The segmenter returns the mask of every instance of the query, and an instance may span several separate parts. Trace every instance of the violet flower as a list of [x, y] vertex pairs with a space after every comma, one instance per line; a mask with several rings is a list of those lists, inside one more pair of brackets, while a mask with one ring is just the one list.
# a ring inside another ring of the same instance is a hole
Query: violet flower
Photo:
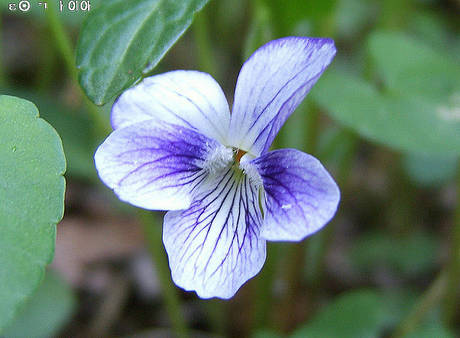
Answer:
[[138, 207], [154, 210], [170, 210], [164, 217], [163, 238], [174, 282], [183, 289], [196, 292], [202, 298], [230, 298], [248, 280], [260, 271], [266, 258], [266, 241], [299, 241], [323, 227], [335, 214], [340, 197], [338, 186], [317, 159], [298, 150], [288, 149], [269, 151], [269, 147], [285, 121], [303, 99], [334, 57], [336, 51], [332, 39], [288, 37], [270, 42], [260, 48], [245, 62], [238, 77], [232, 113], [220, 87], [210, 75], [196, 71], [173, 71], [147, 78], [121, 95], [112, 108], [112, 125], [114, 130], [95, 153], [95, 161], [99, 176], [106, 185], [113, 189], [120, 199]]

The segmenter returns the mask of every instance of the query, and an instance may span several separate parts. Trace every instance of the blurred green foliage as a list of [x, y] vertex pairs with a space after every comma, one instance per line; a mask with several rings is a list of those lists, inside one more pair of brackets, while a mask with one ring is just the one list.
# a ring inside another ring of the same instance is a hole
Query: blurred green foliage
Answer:
[[[318, 156], [342, 185], [342, 207], [329, 235], [321, 233], [309, 239], [307, 261], [299, 271], [324, 269], [323, 280], [303, 282], [308, 300], [299, 297], [300, 308], [308, 307], [308, 316], [282, 335], [276, 322], [265, 319], [263, 330], [255, 331], [254, 337], [283, 337], [292, 332], [293, 337], [378, 337], [390, 333], [411, 310], [445, 259], [454, 202], [441, 200], [440, 191], [449, 190], [459, 169], [460, 141], [460, 39], [457, 2], [436, 0], [338, 0], [316, 1], [294, 0], [226, 0], [210, 2], [199, 21], [192, 24], [195, 35], [188, 34], [176, 41], [192, 22], [193, 16], [207, 1], [187, 1], [194, 9], [179, 14], [177, 22], [163, 22], [185, 3], [178, 1], [107, 1], [97, 10], [103, 1], [92, 0], [92, 13], [83, 24], [89, 13], [64, 11], [57, 13], [75, 47], [79, 36], [78, 63], [83, 66], [82, 85], [87, 94], [98, 103], [104, 102], [149, 73], [162, 57], [161, 70], [206, 67], [200, 55], [213, 58], [217, 76], [222, 76], [226, 94], [231, 97], [240, 64], [260, 45], [274, 38], [289, 35], [329, 36], [335, 39], [338, 51], [334, 62], [283, 128], [276, 145], [302, 149]], [[0, 78], [1, 93], [24, 97], [36, 103], [44, 119], [52, 124], [61, 136], [68, 163], [68, 178], [94, 185], [93, 152], [102, 137], [76, 86], [65, 85], [69, 80], [47, 26], [46, 15], [41, 7], [34, 5], [29, 13], [7, 11], [8, 0], [0, 0], [1, 19], [15, 28], [0, 27]], [[57, 332], [71, 312], [72, 297], [67, 287], [51, 276], [47, 278], [7, 333], [11, 336], [32, 336], [32, 327], [38, 336], [47, 336]], [[457, 332], [441, 323], [439, 300], [408, 337], [455, 337]], [[350, 249], [339, 252], [357, 275], [366, 277], [357, 281], [339, 278], [326, 257], [335, 238]], [[401, 192], [387, 187], [402, 181], [413, 190], [407, 202], [407, 217], [389, 222], [392, 205], [398, 205]], [[267, 286], [263, 290], [275, 290], [267, 302], [279, 297], [278, 283], [282, 284], [284, 276], [275, 268], [279, 275], [266, 278], [267, 284], [274, 280], [277, 287]], [[383, 271], [387, 280], [396, 281], [397, 286], [375, 279]], [[430, 215], [420, 223], [412, 215]], [[109, 103], [101, 117], [108, 122]], [[392, 169], [392, 165], [401, 165], [407, 178], [400, 171]], [[396, 158], [386, 167], [388, 152]], [[294, 310], [276, 308], [275, 313]], [[111, 71], [101, 72], [101, 67], [108, 67]], [[279, 265], [287, 265], [282, 256]], [[228, 322], [226, 326], [243, 326]], [[140, 5], [150, 4], [147, 11]], [[103, 35], [104, 29], [113, 33]]]
[[403, 166], [407, 174], [413, 183], [425, 187], [436, 187], [453, 180], [458, 170], [458, 157], [449, 156], [432, 156], [413, 154], [407, 154], [402, 160]]
[[[405, 274], [414, 276], [431, 272], [437, 265], [438, 258], [434, 253], [439, 252], [439, 244], [434, 234], [423, 232], [412, 232], [407, 235], [391, 235], [389, 232], [379, 231], [364, 233], [356, 238], [356, 242], [350, 253], [350, 257], [353, 264], [359, 271], [366, 273], [373, 271], [384, 271], [388, 269], [387, 273], [392, 272], [396, 275], [400, 276]], [[422, 248], [424, 253], [421, 252]]]

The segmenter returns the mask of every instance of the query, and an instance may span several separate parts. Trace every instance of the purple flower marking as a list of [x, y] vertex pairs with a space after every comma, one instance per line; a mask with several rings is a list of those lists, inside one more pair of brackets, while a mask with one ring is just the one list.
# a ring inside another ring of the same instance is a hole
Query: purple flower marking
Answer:
[[226, 99], [219, 85], [207, 74], [195, 71], [174, 71], [144, 79], [141, 83], [123, 93], [115, 103], [112, 110], [112, 125], [114, 130], [95, 153], [95, 162], [101, 180], [115, 192], [121, 200], [143, 208], [154, 210], [170, 210], [164, 218], [163, 241], [168, 254], [173, 281], [185, 290], [194, 291], [202, 298], [231, 298], [243, 284], [259, 272], [266, 258], [266, 240], [299, 241], [322, 228], [335, 214], [340, 198], [340, 192], [335, 182], [316, 158], [294, 149], [268, 151], [277, 133], [332, 60], [336, 51], [332, 39], [289, 37], [269, 42], [257, 50], [243, 65], [237, 81], [234, 106], [231, 115]]

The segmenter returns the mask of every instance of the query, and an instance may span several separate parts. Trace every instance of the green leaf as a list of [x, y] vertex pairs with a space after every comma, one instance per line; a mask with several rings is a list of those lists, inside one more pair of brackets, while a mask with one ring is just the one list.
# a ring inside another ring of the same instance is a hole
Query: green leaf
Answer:
[[192, 23], [194, 14], [202, 8], [209, 0], [133, 0], [129, 1], [121, 0], [107, 0], [99, 7], [90, 13], [84, 23], [81, 31], [77, 48], [76, 62], [80, 72], [79, 77], [80, 83], [89, 98], [98, 105], [104, 104], [110, 99], [135, 83], [142, 75], [152, 70], [164, 55]]
[[331, 68], [319, 81], [312, 91], [312, 95], [317, 104], [327, 111], [331, 116], [344, 125], [354, 130], [367, 139], [382, 143], [388, 146], [404, 152], [425, 154], [450, 155], [460, 154], [460, 119], [457, 114], [460, 107], [458, 96], [453, 96], [449, 102], [440, 103], [425, 96], [408, 95], [382, 94], [371, 84], [357, 77], [336, 70], [336, 68]]
[[42, 280], [45, 266], [52, 260], [54, 252], [56, 225], [62, 218], [64, 209], [65, 180], [63, 176], [66, 164], [61, 141], [55, 130], [39, 116], [37, 108], [29, 101], [10, 96], [2, 95], [0, 101], [0, 253], [0, 330], [11, 320], [18, 306], [32, 293]]
[[374, 291], [368, 290], [360, 290], [346, 293], [340, 296], [333, 302], [327, 305], [304, 326], [294, 332], [291, 338], [308, 338], [325, 337], [332, 338], [377, 337], [382, 330], [385, 324], [386, 311], [384, 306], [383, 297]]
[[376, 70], [378, 74], [388, 89], [403, 96], [419, 95], [432, 100], [438, 103], [447, 101], [449, 97], [460, 95], [460, 65], [454, 62], [445, 51], [439, 49], [435, 50], [428, 46], [414, 39], [408, 37], [400, 33], [386, 32], [377, 32], [370, 35], [369, 42], [369, 51], [371, 59], [375, 64]]
[[71, 317], [75, 307], [75, 298], [69, 286], [55, 274], [48, 271], [43, 282], [18, 312], [18, 316], [7, 327], [3, 334], [5, 338], [16, 338], [26, 337], [43, 338], [55, 336]]

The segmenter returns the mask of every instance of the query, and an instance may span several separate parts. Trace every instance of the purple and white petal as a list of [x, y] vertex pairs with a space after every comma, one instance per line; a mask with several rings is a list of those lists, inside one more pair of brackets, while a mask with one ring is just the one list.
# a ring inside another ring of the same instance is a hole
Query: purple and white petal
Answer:
[[298, 241], [317, 231], [329, 222], [336, 212], [340, 198], [340, 192], [334, 180], [316, 158], [300, 151], [292, 149], [283, 149], [269, 152], [252, 161], [261, 175], [265, 191], [265, 207], [264, 222], [261, 232], [263, 238], [274, 241]]
[[215, 80], [208, 74], [196, 71], [187, 71], [179, 70], [157, 75], [143, 79], [140, 83], [124, 92], [113, 105], [111, 117], [113, 129], [118, 129], [139, 122], [152, 119], [163, 121], [197, 130], [208, 137], [213, 138], [224, 144], [226, 143], [226, 136], [229, 127], [230, 115], [227, 101], [222, 90]]
[[239, 74], [236, 87], [234, 103], [230, 125], [229, 136], [230, 145], [249, 152], [257, 156], [267, 151], [278, 132], [286, 120], [306, 95], [332, 60], [336, 52], [333, 40], [324, 38], [287, 37], [269, 42], [257, 50], [244, 64]]
[[164, 218], [163, 241], [167, 251], [173, 280], [180, 287], [188, 291], [196, 291], [199, 297], [206, 298], [217, 297], [226, 299], [232, 297], [242, 284], [259, 272], [262, 267], [266, 257], [265, 240], [261, 239], [259, 235], [262, 220], [262, 216], [257, 202], [259, 187], [250, 182], [249, 178], [229, 165], [208, 178], [207, 182], [199, 188], [200, 192], [195, 197], [190, 208], [182, 211], [169, 211]]
[[195, 187], [203, 181], [207, 175], [206, 164], [207, 159], [221, 146], [215, 141], [190, 129], [180, 126], [151, 120], [136, 123], [114, 131], [97, 150], [95, 156], [96, 169], [102, 181], [116, 193], [120, 199], [136, 206], [148, 209], [165, 210], [176, 210], [188, 208], [192, 200], [192, 193]]

